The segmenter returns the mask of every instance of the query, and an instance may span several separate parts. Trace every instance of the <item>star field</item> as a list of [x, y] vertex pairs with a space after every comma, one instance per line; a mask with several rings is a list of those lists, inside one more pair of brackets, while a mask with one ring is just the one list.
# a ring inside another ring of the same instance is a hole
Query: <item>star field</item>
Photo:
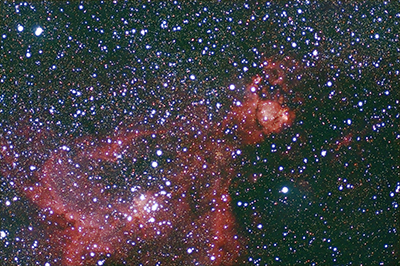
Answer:
[[1, 2], [0, 49], [0, 265], [370, 265], [397, 265], [399, 260], [400, 129], [399, 60], [400, 4], [392, 1], [274, 1], [204, 1], [135, 2], [131, 1], [73, 1], [37, 2]]

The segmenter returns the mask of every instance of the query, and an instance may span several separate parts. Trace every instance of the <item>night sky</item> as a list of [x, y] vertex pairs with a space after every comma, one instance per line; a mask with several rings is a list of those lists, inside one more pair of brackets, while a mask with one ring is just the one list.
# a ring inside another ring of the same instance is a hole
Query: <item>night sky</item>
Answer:
[[[227, 1], [178, 1], [160, 2], [134, 1], [4, 2], [0, 4], [0, 204], [0, 265], [376, 265], [399, 265], [400, 122], [400, 5], [398, 1], [318, 1], [257, 2]], [[259, 119], [241, 111], [248, 107], [257, 115], [263, 102], [275, 107], [275, 129], [268, 122], [265, 130]]]

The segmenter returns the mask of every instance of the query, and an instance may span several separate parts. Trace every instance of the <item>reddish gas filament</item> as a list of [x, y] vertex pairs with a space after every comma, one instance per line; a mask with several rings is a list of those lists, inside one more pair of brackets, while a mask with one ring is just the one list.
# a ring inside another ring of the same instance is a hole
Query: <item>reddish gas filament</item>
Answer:
[[[294, 114], [286, 105], [282, 97], [270, 94], [261, 85], [265, 79], [273, 86], [279, 85], [284, 95], [289, 89], [286, 78], [288, 67], [283, 63], [275, 63], [266, 59], [263, 63], [263, 75], [255, 77], [247, 87], [244, 99], [236, 102], [222, 122], [207, 121], [197, 109], [189, 107], [184, 116], [161, 127], [154, 129], [150, 127], [138, 129], [125, 128], [105, 138], [89, 137], [67, 140], [65, 145], [54, 146], [59, 137], [51, 132], [32, 130], [27, 126], [19, 133], [30, 145], [14, 144], [0, 135], [1, 170], [4, 175], [19, 180], [19, 189], [42, 213], [41, 219], [47, 230], [41, 234], [47, 236], [51, 249], [42, 253], [42, 263], [50, 257], [58, 265], [91, 265], [126, 261], [127, 265], [149, 264], [153, 265], [158, 261], [171, 265], [201, 264], [206, 265], [242, 265], [245, 252], [245, 242], [238, 233], [235, 218], [232, 212], [229, 185], [239, 170], [233, 159], [240, 154], [241, 146], [260, 142], [271, 133], [278, 133], [293, 122]], [[153, 176], [143, 174], [136, 176], [138, 161], [149, 162], [149, 168], [158, 166], [147, 159], [152, 150], [149, 143], [155, 138], [159, 141], [160, 149], [173, 156], [162, 165], [162, 169]], [[113, 183], [107, 185], [104, 180], [111, 177], [116, 183], [120, 178], [126, 181], [124, 187], [113, 187]], [[23, 156], [25, 149], [32, 149], [34, 156]], [[227, 129], [234, 133], [235, 138], [227, 138]], [[135, 179], [142, 183], [135, 185]], [[146, 179], [151, 186], [146, 187]]]

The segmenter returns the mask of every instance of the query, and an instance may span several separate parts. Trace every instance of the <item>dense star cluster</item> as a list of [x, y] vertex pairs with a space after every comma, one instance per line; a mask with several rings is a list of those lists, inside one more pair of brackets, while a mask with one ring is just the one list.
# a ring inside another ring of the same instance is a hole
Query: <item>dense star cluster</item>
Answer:
[[360, 265], [397, 265], [399, 260], [400, 119], [400, 4], [390, 1], [267, 1], [170, 1], [162, 2], [120, 1], [4, 2], [0, 4], [1, 23], [0, 28], [0, 265]]

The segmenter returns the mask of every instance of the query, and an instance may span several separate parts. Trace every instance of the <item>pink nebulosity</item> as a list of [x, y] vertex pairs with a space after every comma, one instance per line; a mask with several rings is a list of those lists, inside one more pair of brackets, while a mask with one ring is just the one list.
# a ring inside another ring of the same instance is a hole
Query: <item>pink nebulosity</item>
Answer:
[[[7, 166], [2, 165], [3, 174], [20, 178], [20, 191], [41, 210], [41, 218], [46, 226], [52, 253], [59, 254], [61, 265], [92, 265], [105, 262], [116, 263], [123, 261], [134, 266], [140, 263], [153, 265], [158, 261], [171, 265], [201, 264], [206, 265], [241, 265], [245, 252], [245, 240], [238, 234], [228, 189], [240, 166], [233, 160], [240, 155], [241, 146], [260, 142], [266, 136], [290, 125], [294, 117], [292, 111], [282, 105], [282, 99], [258, 96], [263, 90], [259, 84], [265, 78], [273, 85], [280, 84], [284, 92], [288, 90], [284, 77], [284, 68], [267, 60], [264, 66], [265, 77], [256, 76], [247, 88], [246, 96], [242, 102], [236, 102], [222, 122], [204, 120], [201, 108], [190, 106], [184, 115], [156, 129], [149, 127], [125, 127], [107, 137], [85, 137], [61, 141], [64, 145], [56, 145], [58, 136], [51, 132], [40, 132], [24, 128], [20, 133], [30, 144], [30, 149], [35, 149], [34, 156], [19, 156], [27, 146], [16, 146], [2, 139], [2, 160]], [[158, 151], [167, 157], [151, 160]], [[227, 128], [234, 134], [233, 138], [226, 135]], [[28, 171], [29, 178], [24, 177]]]

